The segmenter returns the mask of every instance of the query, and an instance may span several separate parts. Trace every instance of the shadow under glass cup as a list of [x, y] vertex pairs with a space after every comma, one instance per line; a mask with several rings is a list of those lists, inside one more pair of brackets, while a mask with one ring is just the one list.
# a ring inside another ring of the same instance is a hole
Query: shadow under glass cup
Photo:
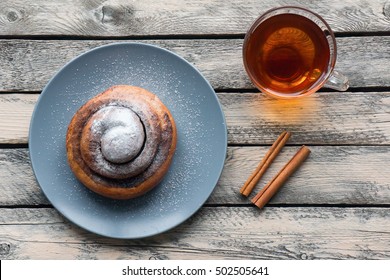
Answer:
[[318, 15], [306, 9], [298, 7], [280, 7], [268, 11], [257, 19], [252, 25], [246, 34], [243, 46], [243, 61], [247, 74], [258, 89], [272, 97], [289, 99], [306, 96], [315, 92], [323, 86], [342, 91], [348, 90], [349, 83], [346, 77], [334, 70], [337, 49], [334, 35], [328, 24]]

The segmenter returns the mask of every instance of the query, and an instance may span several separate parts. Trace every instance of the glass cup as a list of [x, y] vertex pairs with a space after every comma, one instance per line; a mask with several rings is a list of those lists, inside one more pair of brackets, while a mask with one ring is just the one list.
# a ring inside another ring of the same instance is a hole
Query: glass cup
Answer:
[[291, 99], [310, 95], [322, 87], [326, 87], [342, 91], [348, 90], [349, 82], [345, 76], [334, 70], [337, 49], [334, 35], [328, 24], [318, 15], [306, 9], [298, 7], [287, 6], [269, 10], [254, 22], [246, 34], [243, 46], [243, 60], [246, 72], [256, 87], [265, 94], [277, 98]]

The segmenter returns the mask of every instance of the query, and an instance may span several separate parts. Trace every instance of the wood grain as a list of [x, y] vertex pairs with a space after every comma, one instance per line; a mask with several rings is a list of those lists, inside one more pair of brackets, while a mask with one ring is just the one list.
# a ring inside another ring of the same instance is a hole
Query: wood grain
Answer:
[[292, 136], [289, 142], [296, 144], [336, 145], [341, 144], [354, 144], [359, 145], [370, 144], [377, 145], [390, 143], [390, 116], [389, 111], [390, 93], [328, 93], [322, 92], [311, 96], [297, 100], [279, 100], [268, 98], [256, 93], [246, 94], [219, 94], [218, 97], [223, 105], [228, 127], [229, 143], [239, 144], [272, 143], [282, 131], [290, 131]]
[[[0, 62], [2, 66], [0, 78], [0, 91], [40, 91], [54, 74], [71, 59], [80, 54], [95, 47], [119, 41], [107, 40], [93, 40], [0, 40]], [[215, 89], [254, 89], [245, 72], [242, 62], [242, 39], [224, 39], [202, 40], [148, 40], [136, 41], [152, 44], [166, 48], [182, 56], [201, 71]], [[349, 37], [337, 38], [338, 48], [338, 57], [336, 65], [336, 69], [345, 74], [350, 80], [351, 87], [390, 87], [390, 72], [388, 68], [390, 61], [390, 36], [381, 36], [379, 37]]]
[[[388, 170], [390, 159], [390, 90], [390, 35], [390, 0], [305, 1], [304, 6], [322, 15], [337, 34], [338, 54], [336, 69], [348, 76], [353, 90], [343, 93], [323, 91], [308, 98], [290, 102], [271, 99], [258, 93], [244, 71], [241, 54], [244, 34], [254, 19], [270, 8], [285, 5], [303, 5], [300, 0], [226, 1], [192, 0], [188, 1], [166, 0], [163, 4], [150, 0], [139, 1], [117, 0], [79, 0], [59, 1], [37, 0], [1, 0], [0, 12], [0, 259], [386, 259], [390, 259], [390, 174]], [[40, 92], [50, 79], [63, 65], [76, 56], [95, 47], [110, 43], [123, 41], [151, 43], [173, 51], [197, 67], [217, 91], [226, 116], [229, 146], [223, 173], [213, 193], [200, 211], [182, 225], [155, 237], [138, 240], [118, 240], [101, 237], [80, 228], [64, 218], [50, 204], [39, 187], [32, 171], [28, 150], [11, 144], [26, 145], [31, 116]], [[312, 152], [309, 158], [262, 211], [252, 206], [250, 200], [239, 195], [239, 189], [266, 152], [268, 147], [283, 130], [291, 131], [293, 136], [258, 185], [251, 197], [275, 174], [302, 144], [308, 144]]]
[[[105, 41], [100, 40], [75, 40], [0, 40], [0, 62], [4, 75], [0, 75], [0, 91], [40, 91], [53, 75], [65, 64], [76, 56], [93, 48], [118, 41], [109, 40]], [[253, 87], [247, 78], [242, 66], [241, 57], [241, 48], [242, 40], [145, 40], [140, 41], [126, 41], [129, 42], [142, 42], [157, 45], [168, 49], [177, 53], [185, 58], [195, 66], [199, 68], [215, 88], [230, 87], [236, 88], [243, 87]], [[220, 57], [224, 58], [223, 63]]]
[[[271, 205], [282, 204], [344, 204], [348, 205], [379, 204], [388, 205], [390, 196], [390, 173], [388, 175], [386, 162], [390, 161], [390, 148], [386, 147], [314, 146], [309, 146], [311, 153], [307, 160], [270, 201]], [[218, 204], [246, 204], [249, 200], [241, 196], [238, 191], [268, 150], [268, 147], [229, 147], [227, 158], [222, 175], [215, 190], [207, 203]], [[274, 177], [295, 153], [300, 147], [285, 147], [259, 182], [249, 198], [251, 198]]]
[[59, 1], [37, 0], [3, 0], [0, 12], [0, 35], [18, 36], [27, 35], [35, 35], [119, 36], [147, 35], [166, 36], [185, 34], [197, 35], [214, 34], [244, 34], [253, 20], [270, 8], [286, 5], [296, 5], [308, 8], [322, 15], [336, 32], [347, 32], [390, 31], [390, 10], [388, 1], [380, 0], [369, 1], [359, 0], [338, 1], [332, 0], [324, 2], [319, 0], [302, 3], [296, 0], [292, 1], [280, 0], [250, 1], [243, 0], [222, 2], [205, 0], [193, 0], [184, 2], [175, 0], [164, 1], [164, 5], [152, 0], [138, 1], [116, 0], [81, 0]]
[[155, 237], [136, 241], [116, 240], [100, 237], [82, 230], [66, 221], [53, 209], [0, 209], [0, 259], [174, 259], [320, 259], [390, 259], [390, 234], [388, 223], [390, 216], [388, 209], [378, 208], [300, 208], [267, 208], [263, 211], [253, 208], [222, 207], [214, 208], [204, 207], [191, 219], [175, 229]]
[[[390, 174], [388, 170], [388, 162], [390, 162], [390, 149], [386, 147], [362, 147], [314, 146], [310, 148], [312, 152], [307, 160], [270, 202], [271, 205], [284, 204], [299, 204], [313, 205], [317, 204], [374, 205], [388, 205], [390, 200]], [[0, 206], [27, 205], [50, 205], [37, 184], [31, 168], [27, 149], [0, 149]], [[224, 169], [221, 177], [213, 193], [206, 203], [215, 205], [236, 204], [249, 205], [250, 200], [240, 196], [239, 189], [267, 151], [268, 147], [229, 147]], [[282, 167], [293, 155], [299, 147], [285, 147], [281, 153], [260, 181], [250, 197], [254, 196]]]
[[41, 190], [37, 183], [32, 169], [28, 149], [0, 149], [0, 205], [22, 205], [27, 206], [43, 204], [49, 205], [49, 203], [41, 191]]
[[33, 94], [0, 94], [0, 143], [27, 143], [28, 137], [29, 126], [34, 106], [35, 106], [38, 96], [39, 95]]
[[[229, 144], [271, 144], [283, 130], [287, 130], [293, 133], [289, 144], [342, 145], [390, 145], [390, 94], [386, 92], [359, 92], [331, 93], [321, 92], [306, 98], [295, 101], [287, 101], [272, 99], [257, 93], [217, 93], [226, 117], [228, 129], [228, 138]], [[9, 143], [18, 144], [27, 142], [30, 119], [38, 94], [6, 94], [2, 93], [0, 99], [0, 143]]]

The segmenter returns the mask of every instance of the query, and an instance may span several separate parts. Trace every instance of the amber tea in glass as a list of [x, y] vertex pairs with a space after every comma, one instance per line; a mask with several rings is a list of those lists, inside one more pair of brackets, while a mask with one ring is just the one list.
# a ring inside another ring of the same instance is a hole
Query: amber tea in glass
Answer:
[[[244, 42], [243, 53], [244, 64], [247, 72], [253, 83], [262, 91], [275, 97], [287, 98], [304, 96], [315, 92], [327, 82], [328, 86], [340, 90], [346, 90], [348, 83], [346, 78], [340, 74], [333, 71], [336, 59], [336, 43], [333, 33], [324, 20], [317, 15], [303, 8], [291, 7], [284, 7], [271, 10], [256, 20], [246, 35]], [[332, 80], [328, 79], [333, 76]]]

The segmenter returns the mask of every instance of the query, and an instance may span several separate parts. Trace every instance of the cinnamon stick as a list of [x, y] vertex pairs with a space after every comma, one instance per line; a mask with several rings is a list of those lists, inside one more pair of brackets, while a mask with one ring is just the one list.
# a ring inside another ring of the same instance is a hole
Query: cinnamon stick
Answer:
[[280, 171], [252, 200], [252, 204], [253, 202], [257, 207], [262, 208], [275, 194], [287, 180], [298, 168], [308, 156], [311, 152], [310, 149], [303, 145], [300, 149], [293, 157]]
[[256, 169], [247, 180], [240, 190], [240, 193], [245, 196], [249, 196], [252, 191], [265, 172], [282, 149], [289, 138], [291, 134], [288, 132], [283, 132], [277, 139], [273, 144], [265, 156], [259, 164]]

